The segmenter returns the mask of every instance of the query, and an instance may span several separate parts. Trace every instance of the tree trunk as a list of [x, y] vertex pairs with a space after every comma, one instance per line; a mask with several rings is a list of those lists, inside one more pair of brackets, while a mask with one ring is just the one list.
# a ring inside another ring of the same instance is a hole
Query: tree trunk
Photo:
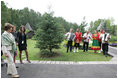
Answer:
[[50, 48], [50, 52], [52, 53], [52, 48]]

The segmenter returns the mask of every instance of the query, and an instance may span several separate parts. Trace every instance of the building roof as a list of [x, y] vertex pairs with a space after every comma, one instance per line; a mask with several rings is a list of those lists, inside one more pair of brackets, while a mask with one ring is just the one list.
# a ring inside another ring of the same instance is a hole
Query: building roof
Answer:
[[25, 26], [25, 28], [29, 30], [29, 31], [33, 31], [33, 30], [28, 22]]

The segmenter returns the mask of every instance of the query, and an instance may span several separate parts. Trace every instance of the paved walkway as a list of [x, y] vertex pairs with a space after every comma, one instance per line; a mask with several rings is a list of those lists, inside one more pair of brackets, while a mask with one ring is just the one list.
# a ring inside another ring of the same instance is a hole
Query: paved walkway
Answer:
[[[116, 54], [117, 50], [114, 48], [109, 48], [113, 50], [110, 51], [116, 51], [114, 52], [108, 52], [114, 56], [111, 60], [106, 62], [102, 61], [88, 62], [76, 62], [68, 61], [70, 62], [64, 61], [30, 61], [33, 63], [28, 64], [26, 60], [24, 63], [26, 64], [19, 64], [19, 61], [16, 61], [18, 66], [19, 66], [18, 71], [18, 72], [21, 78], [117, 78], [117, 52]], [[1, 77], [4, 78], [10, 78], [11, 76], [6, 75], [6, 68], [4, 65], [1, 69]]]
[[110, 48], [109, 52], [112, 52], [112, 54], [117, 55], [117, 48], [109, 46], [109, 50]]
[[[19, 74], [21, 78], [117, 78], [117, 65], [115, 64], [92, 64], [94, 65], [87, 64], [79, 65], [81, 64], [75, 65], [77, 64], [72, 65], [56, 64], [16, 64], [20, 67], [17, 69]], [[11, 78], [11, 76], [6, 75], [6, 68], [5, 66], [1, 69], [2, 73], [1, 71], [1, 77], [4, 78]]]

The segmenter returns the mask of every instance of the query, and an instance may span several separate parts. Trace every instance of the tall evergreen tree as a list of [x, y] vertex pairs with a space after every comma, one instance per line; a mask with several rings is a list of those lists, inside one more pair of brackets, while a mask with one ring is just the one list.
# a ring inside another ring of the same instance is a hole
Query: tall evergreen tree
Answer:
[[[60, 27], [55, 21], [52, 15], [52, 13], [46, 13], [43, 15], [43, 19], [38, 30], [37, 29], [36, 35], [37, 45], [35, 45], [39, 48], [40, 48], [41, 51], [45, 50], [49, 50], [48, 54], [50, 55], [50, 52], [52, 56], [53, 54], [52, 48], [53, 49], [54, 48], [58, 49], [56, 48], [59, 48], [60, 45], [63, 40], [64, 36], [63, 31], [62, 29], [64, 29]], [[43, 53], [45, 52], [40, 52]]]

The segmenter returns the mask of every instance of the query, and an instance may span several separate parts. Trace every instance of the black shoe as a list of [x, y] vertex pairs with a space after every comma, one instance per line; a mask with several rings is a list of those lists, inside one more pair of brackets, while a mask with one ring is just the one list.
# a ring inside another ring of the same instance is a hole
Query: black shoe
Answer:
[[8, 74], [6, 75], [13, 75], [10, 73]]
[[16, 68], [19, 68], [19, 66], [16, 66]]

